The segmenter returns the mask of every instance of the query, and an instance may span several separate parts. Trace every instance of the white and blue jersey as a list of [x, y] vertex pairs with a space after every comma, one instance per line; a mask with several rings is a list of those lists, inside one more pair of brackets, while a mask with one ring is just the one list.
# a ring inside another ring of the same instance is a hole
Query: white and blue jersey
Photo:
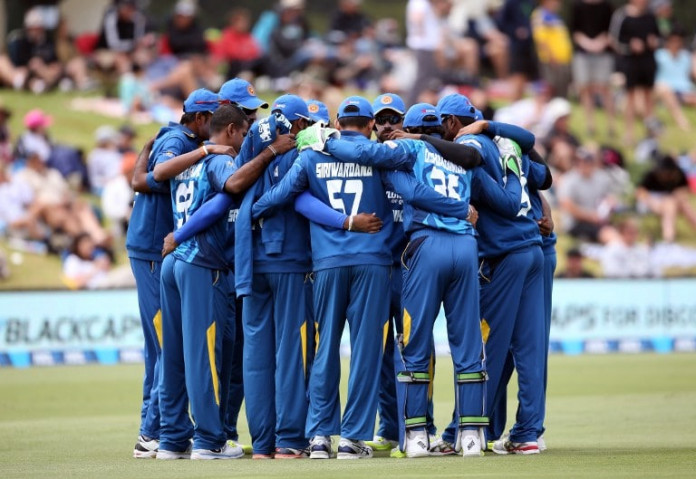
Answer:
[[[225, 181], [237, 170], [233, 159], [226, 155], [210, 155], [180, 174], [172, 182], [172, 186], [186, 192], [185, 195], [177, 195], [179, 219], [182, 223], [204, 203], [214, 195], [224, 190]], [[236, 209], [232, 208], [227, 215], [204, 232], [189, 239], [177, 247], [173, 254], [176, 258], [188, 263], [211, 269], [232, 269], [234, 262], [234, 222], [236, 218]]]
[[[432, 145], [421, 141], [407, 140], [397, 141], [399, 147], [406, 149], [414, 160], [413, 165], [413, 173], [416, 179], [441, 195], [463, 203], [468, 210], [471, 187], [471, 172], [444, 159]], [[474, 229], [470, 222], [448, 215], [438, 214], [426, 209], [419, 208], [408, 202], [404, 208], [404, 230], [409, 233], [424, 227], [446, 231], [457, 234], [474, 234]]]
[[196, 135], [181, 124], [171, 123], [160, 130], [154, 144], [148, 162], [148, 176], [147, 181], [152, 193], [148, 194], [136, 194], [126, 239], [126, 247], [130, 258], [162, 262], [161, 251], [164, 237], [173, 230], [172, 202], [169, 197], [170, 193], [169, 182], [156, 182], [152, 176], [152, 171], [156, 164], [194, 150], [199, 146], [200, 141]]

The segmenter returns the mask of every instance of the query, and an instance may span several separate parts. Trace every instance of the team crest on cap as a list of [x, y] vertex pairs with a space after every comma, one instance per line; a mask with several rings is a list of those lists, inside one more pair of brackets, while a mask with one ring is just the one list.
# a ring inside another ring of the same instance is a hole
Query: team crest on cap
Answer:
[[311, 113], [315, 113], [319, 112], [319, 106], [316, 104], [310, 104], [308, 107], [308, 111]]
[[248, 85], [247, 88], [248, 93], [253, 96], [254, 94], [255, 96], [255, 91], [252, 85]]
[[391, 104], [393, 101], [392, 97], [390, 96], [384, 96], [381, 101], [382, 104]]

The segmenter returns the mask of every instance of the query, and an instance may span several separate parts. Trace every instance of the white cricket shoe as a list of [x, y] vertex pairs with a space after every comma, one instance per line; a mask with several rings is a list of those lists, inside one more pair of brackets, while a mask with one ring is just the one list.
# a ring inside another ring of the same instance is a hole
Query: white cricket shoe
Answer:
[[310, 451], [309, 459], [330, 459], [332, 452], [331, 438], [328, 436], [314, 436], [310, 441], [309, 451]]
[[159, 440], [145, 436], [139, 434], [138, 440], [134, 446], [133, 455], [134, 458], [155, 458], [157, 454], [159, 446]]
[[539, 451], [543, 451], [547, 450], [547, 448], [543, 435], [537, 438], [537, 442], [539, 450]]
[[458, 453], [455, 450], [454, 445], [446, 441], [439, 435], [430, 435], [430, 441], [429, 454], [432, 456], [439, 456], [454, 455]]
[[460, 442], [460, 446], [462, 453], [462, 457], [479, 457], [484, 455], [481, 446], [481, 439], [479, 435], [476, 431], [462, 431], [459, 438]]
[[405, 452], [407, 457], [412, 458], [426, 457], [430, 456], [428, 436], [426, 431], [412, 431], [410, 430], [406, 432], [405, 445]]
[[539, 454], [539, 449], [537, 441], [521, 442], [513, 442], [508, 439], [510, 438], [502, 438], [496, 441], [495, 441], [492, 449], [494, 453], [503, 455], [510, 454], [523, 454], [521, 455]]
[[191, 453], [190, 459], [195, 460], [219, 460], [236, 459], [242, 457], [244, 453], [243, 449], [238, 446], [231, 446], [227, 443], [225, 443], [222, 448], [210, 450], [204, 449], [194, 449]]
[[337, 459], [358, 459], [373, 458], [373, 449], [366, 445], [364, 441], [355, 441], [341, 437], [337, 451]]

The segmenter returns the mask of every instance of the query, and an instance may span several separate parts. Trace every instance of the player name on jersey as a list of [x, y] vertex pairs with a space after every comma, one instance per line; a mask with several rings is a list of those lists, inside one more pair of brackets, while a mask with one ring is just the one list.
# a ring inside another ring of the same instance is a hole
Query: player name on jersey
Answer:
[[443, 168], [451, 172], [465, 174], [467, 173], [467, 170], [445, 159], [440, 155], [429, 150], [425, 150], [424, 161], [426, 163], [432, 164]]
[[316, 177], [320, 179], [329, 178], [335, 178], [372, 177], [373, 175], [372, 167], [360, 165], [356, 163], [330, 162], [332, 163], [320, 163], [316, 164]]
[[200, 162], [190, 167], [175, 177], [176, 180], [181, 181], [190, 179], [198, 177], [201, 171], [204, 166], [204, 163]]

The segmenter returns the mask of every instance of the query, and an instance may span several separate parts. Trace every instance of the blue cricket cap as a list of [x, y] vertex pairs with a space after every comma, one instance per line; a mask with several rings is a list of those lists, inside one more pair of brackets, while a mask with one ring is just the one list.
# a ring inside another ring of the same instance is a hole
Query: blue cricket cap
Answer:
[[405, 104], [401, 97], [395, 94], [391, 93], [386, 93], [377, 97], [374, 101], [372, 105], [373, 110], [375, 115], [379, 114], [382, 110], [392, 110], [402, 115], [406, 112]]
[[218, 107], [221, 103], [221, 97], [217, 94], [204, 88], [200, 88], [192, 92], [184, 102], [184, 113], [208, 112], [212, 113], [215, 112]]
[[271, 108], [272, 112], [280, 111], [289, 121], [294, 121], [300, 119], [310, 120], [310, 117], [307, 105], [299, 96], [289, 94], [285, 94], [277, 98], [273, 103]]
[[311, 99], [306, 102], [310, 119], [311, 121], [316, 122], [322, 122], [326, 125], [330, 125], [330, 116], [328, 108], [323, 102], [317, 100]]
[[352, 96], [343, 100], [338, 109], [338, 118], [351, 117], [366, 117], [371, 119], [374, 118], [373, 108], [369, 102], [365, 98], [358, 96]]
[[441, 126], [441, 122], [436, 107], [427, 103], [418, 103], [410, 107], [404, 118], [403, 127], [414, 127], [437, 126]]
[[467, 97], [463, 95], [454, 93], [446, 96], [440, 99], [437, 105], [438, 116], [451, 115], [464, 117], [475, 118], [476, 109], [475, 108]]
[[254, 110], [260, 108], [268, 108], [268, 103], [260, 99], [259, 99], [253, 86], [247, 81], [240, 78], [235, 78], [224, 83], [220, 89], [219, 94], [222, 99], [238, 105], [249, 110]]

